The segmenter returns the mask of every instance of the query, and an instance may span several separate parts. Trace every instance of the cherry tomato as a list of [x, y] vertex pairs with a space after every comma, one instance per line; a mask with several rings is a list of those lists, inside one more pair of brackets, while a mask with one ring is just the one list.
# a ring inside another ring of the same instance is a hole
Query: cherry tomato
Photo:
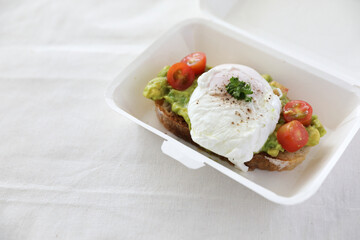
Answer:
[[293, 120], [297, 120], [306, 126], [310, 124], [311, 122], [312, 114], [313, 110], [311, 106], [311, 105], [304, 101], [298, 100], [294, 100], [289, 102], [284, 106], [284, 108], [283, 115], [286, 121], [289, 122]]
[[181, 61], [182, 62], [186, 63], [188, 66], [192, 68], [196, 76], [197, 75], [201, 74], [205, 71], [206, 63], [206, 56], [204, 53], [200, 52], [196, 52], [192, 53], [183, 58]]
[[278, 129], [277, 134], [277, 139], [278, 141], [285, 150], [289, 152], [294, 152], [305, 146], [308, 141], [308, 133], [302, 123], [296, 120], [287, 123], [283, 125]]
[[168, 71], [167, 76], [167, 80], [168, 82], [174, 89], [179, 90], [184, 90], [191, 86], [195, 78], [195, 76], [194, 72], [186, 63], [180, 62], [172, 65]]

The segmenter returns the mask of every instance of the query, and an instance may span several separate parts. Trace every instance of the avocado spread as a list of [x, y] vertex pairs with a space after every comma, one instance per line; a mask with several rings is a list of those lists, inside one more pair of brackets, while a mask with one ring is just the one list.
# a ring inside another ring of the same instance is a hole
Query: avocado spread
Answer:
[[190, 87], [183, 91], [175, 90], [168, 84], [166, 76], [170, 66], [165, 66], [159, 73], [156, 78], [152, 79], [146, 86], [143, 92], [144, 96], [150, 99], [155, 100], [166, 99], [164, 100], [171, 104], [171, 110], [175, 113], [183, 117], [187, 123], [190, 129], [190, 120], [188, 116], [187, 108], [190, 97], [192, 93], [197, 86], [197, 79], [195, 79], [193, 83]]
[[[326, 133], [326, 131], [316, 115], [313, 115], [311, 121], [310, 125], [305, 127], [308, 133], [309, 138], [307, 143], [306, 146], [314, 146], [318, 144], [320, 140], [320, 137], [324, 136]], [[280, 144], [278, 143], [276, 135], [277, 131], [281, 126], [285, 124], [285, 120], [281, 117], [277, 125], [275, 130], [268, 138], [264, 145], [261, 149], [260, 152], [265, 152], [271, 156], [276, 157], [279, 153], [280, 151], [284, 153], [284, 150]]]
[[[166, 76], [170, 66], [165, 66], [158, 74], [158, 75], [147, 84], [142, 94], [147, 98], [154, 100], [159, 100], [163, 99], [171, 105], [171, 110], [184, 118], [190, 128], [191, 126], [187, 108], [191, 95], [197, 86], [197, 79], [195, 79], [192, 85], [184, 91], [175, 90], [168, 84]], [[259, 152], [265, 152], [275, 158], [280, 152], [284, 152], [282, 146], [278, 143], [276, 134], [278, 129], [286, 123], [282, 116], [281, 116], [275, 130], [268, 138], [264, 145]], [[306, 146], [314, 146], [318, 144], [321, 137], [325, 135], [326, 131], [316, 115], [313, 115], [310, 125], [306, 127], [309, 137]], [[282, 91], [280, 98], [283, 107], [289, 100], [287, 96], [287, 89], [279, 83], [272, 80], [271, 76], [265, 73], [263, 76], [269, 83], [272, 88], [276, 91], [275, 89], [286, 89], [286, 91]], [[206, 71], [210, 69], [210, 67], [206, 67]]]
[[[271, 156], [276, 157], [280, 151], [284, 153], [284, 150], [280, 144], [278, 143], [276, 134], [278, 129], [285, 124], [285, 119], [281, 116], [275, 130], [268, 138], [264, 145], [259, 152], [265, 152]], [[324, 136], [326, 132], [325, 128], [323, 126], [316, 115], [313, 115], [311, 121], [310, 125], [305, 127], [308, 133], [309, 138], [306, 146], [314, 146], [318, 144], [320, 140], [320, 137]], [[267, 74], [263, 74], [262, 77], [267, 80], [274, 91], [274, 93], [280, 96], [281, 103], [283, 108], [290, 100], [287, 96], [287, 90], [284, 86], [277, 82], [273, 80], [271, 76]], [[282, 90], [281, 97], [278, 93], [276, 89]]]

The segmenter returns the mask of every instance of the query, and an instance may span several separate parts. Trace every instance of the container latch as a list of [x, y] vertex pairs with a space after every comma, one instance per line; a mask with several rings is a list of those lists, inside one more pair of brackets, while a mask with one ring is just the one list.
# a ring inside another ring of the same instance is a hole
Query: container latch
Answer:
[[171, 140], [165, 140], [162, 145], [161, 148], [162, 152], [178, 161], [187, 167], [191, 169], [197, 169], [202, 167], [206, 165], [204, 163], [201, 159], [203, 156], [201, 154], [186, 146]]

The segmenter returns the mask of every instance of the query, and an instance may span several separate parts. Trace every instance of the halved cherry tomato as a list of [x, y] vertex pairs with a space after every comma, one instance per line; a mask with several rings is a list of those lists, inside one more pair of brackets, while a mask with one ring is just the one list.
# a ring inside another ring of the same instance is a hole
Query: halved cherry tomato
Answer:
[[172, 65], [168, 71], [167, 76], [167, 80], [168, 82], [174, 89], [179, 90], [184, 90], [191, 86], [195, 78], [195, 76], [194, 72], [186, 63], [180, 62]]
[[313, 110], [311, 106], [311, 105], [304, 101], [298, 100], [294, 100], [289, 102], [284, 106], [283, 113], [284, 119], [288, 122], [289, 122], [293, 120], [297, 120], [306, 126], [310, 124], [312, 116]]
[[185, 63], [190, 67], [191, 67], [196, 75], [202, 74], [205, 70], [206, 64], [206, 56], [204, 53], [200, 52], [195, 52], [193, 53], [192, 53], [183, 58], [183, 59], [180, 61]]
[[305, 146], [308, 141], [308, 133], [303, 125], [299, 121], [295, 120], [292, 121], [287, 123], [283, 125], [278, 129], [277, 134], [277, 139], [278, 141], [285, 150], [289, 152], [294, 152]]

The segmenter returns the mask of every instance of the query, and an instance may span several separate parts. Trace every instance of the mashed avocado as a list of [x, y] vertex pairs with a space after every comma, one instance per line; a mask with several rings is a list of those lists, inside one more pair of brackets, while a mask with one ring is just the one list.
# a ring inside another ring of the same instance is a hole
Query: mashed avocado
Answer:
[[[316, 115], [313, 115], [312, 118], [310, 125], [304, 128], [307, 130], [309, 137], [306, 146], [314, 146], [318, 144], [320, 140], [320, 137], [324, 136], [326, 132], [326, 131]], [[285, 124], [285, 120], [281, 117], [274, 132], [270, 135], [264, 145], [261, 149], [260, 152], [265, 152], [271, 156], [276, 157], [279, 153], [280, 151], [284, 153], [284, 150], [280, 144], [278, 143], [276, 135], [277, 130], [283, 125]]]
[[318, 144], [320, 140], [320, 134], [318, 130], [314, 127], [313, 126], [310, 126], [306, 127], [306, 129], [308, 133], [309, 138], [307, 143], [306, 146], [314, 146]]
[[152, 79], [146, 86], [143, 92], [143, 95], [148, 98], [154, 100], [159, 100], [164, 99], [171, 104], [171, 110], [175, 113], [183, 117], [189, 126], [190, 129], [190, 120], [188, 116], [187, 108], [190, 97], [197, 85], [197, 79], [195, 79], [193, 83], [190, 87], [183, 91], [175, 90], [168, 84], [166, 76], [170, 66], [165, 66], [159, 73], [156, 78]]
[[271, 156], [275, 157], [279, 154], [280, 150], [282, 152], [284, 152], [284, 150], [280, 144], [279, 144], [277, 140], [276, 131], [274, 131], [268, 138], [264, 145], [261, 149], [260, 152], [265, 152]]
[[152, 79], [146, 86], [143, 92], [143, 94], [145, 97], [155, 101], [156, 100], [160, 100], [164, 98], [169, 92], [171, 87], [168, 84], [166, 76], [170, 66], [165, 66], [158, 74], [156, 78]]
[[143, 92], [143, 94], [145, 97], [155, 101], [156, 100], [160, 100], [164, 98], [169, 92], [170, 89], [169, 88], [166, 77], [157, 77], [153, 79], [152, 79], [146, 86]]
[[[163, 99], [171, 104], [171, 108], [173, 112], [183, 117], [190, 128], [190, 121], [187, 110], [188, 103], [193, 92], [197, 85], [197, 78], [189, 88], [183, 91], [175, 90], [168, 84], [166, 76], [170, 66], [165, 66], [159, 73], [156, 78], [152, 79], [146, 86], [142, 94], [147, 98], [154, 100], [159, 100]], [[280, 117], [279, 121], [274, 132], [270, 135], [262, 148], [261, 148], [260, 152], [265, 152], [275, 158], [280, 152], [284, 152], [284, 150], [277, 140], [276, 133], [281, 126], [285, 124], [283, 117]], [[313, 115], [310, 126], [305, 127], [309, 135], [309, 139], [306, 146], [314, 146], [318, 144], [321, 137], [325, 135], [326, 131], [316, 115]], [[279, 83], [272, 80], [271, 76], [265, 73], [263, 76], [269, 83], [272, 89], [283, 88], [287, 89]], [[285, 90], [280, 98], [283, 107], [288, 101], [290, 101]], [[206, 71], [210, 69], [207, 65]]]
[[167, 73], [171, 66], [169, 65], [167, 66], [166, 66], [158, 73], [157, 77], [166, 77], [167, 75]]
[[326, 134], [326, 130], [325, 129], [318, 118], [317, 115], [313, 115], [312, 118], [310, 126], [311, 126], [318, 130], [319, 132], [320, 137], [322, 137]]
[[[308, 133], [309, 137], [308, 141], [306, 146], [314, 146], [318, 144], [320, 140], [320, 138], [326, 134], [326, 131], [316, 115], [313, 115], [311, 122], [309, 126], [305, 127]], [[259, 152], [265, 152], [271, 156], [276, 157], [280, 151], [284, 153], [284, 150], [277, 140], [276, 133], [281, 126], [285, 124], [285, 120], [281, 117], [274, 132], [270, 135], [264, 145]], [[281, 89], [286, 89], [284, 86], [277, 82], [273, 81], [271, 76], [267, 74], [263, 74], [262, 77], [269, 82], [270, 86], [274, 89], [280, 88]], [[280, 98], [283, 108], [286, 103], [290, 101], [287, 95], [287, 90], [282, 92], [282, 96]]]
[[269, 83], [273, 81], [271, 76], [268, 74], [263, 74], [261, 75], [268, 83], [269, 81]]
[[171, 89], [168, 94], [164, 96], [164, 98], [167, 102], [171, 104], [171, 110], [177, 114], [183, 117], [187, 123], [190, 129], [190, 120], [189, 118], [187, 109], [188, 103], [192, 94], [192, 93], [197, 86], [197, 80], [194, 80], [193, 84], [190, 87], [183, 91], [176, 90], [170, 87]]
[[[269, 82], [269, 84], [273, 90], [276, 95], [280, 96], [280, 100], [283, 108], [287, 103], [291, 100], [287, 97], [287, 93], [288, 89], [286, 88], [281, 84], [277, 82], [272, 80], [271, 76], [267, 74], [262, 74], [263, 78]], [[281, 91], [281, 93], [280, 93], [278, 89], [282, 90]]]

